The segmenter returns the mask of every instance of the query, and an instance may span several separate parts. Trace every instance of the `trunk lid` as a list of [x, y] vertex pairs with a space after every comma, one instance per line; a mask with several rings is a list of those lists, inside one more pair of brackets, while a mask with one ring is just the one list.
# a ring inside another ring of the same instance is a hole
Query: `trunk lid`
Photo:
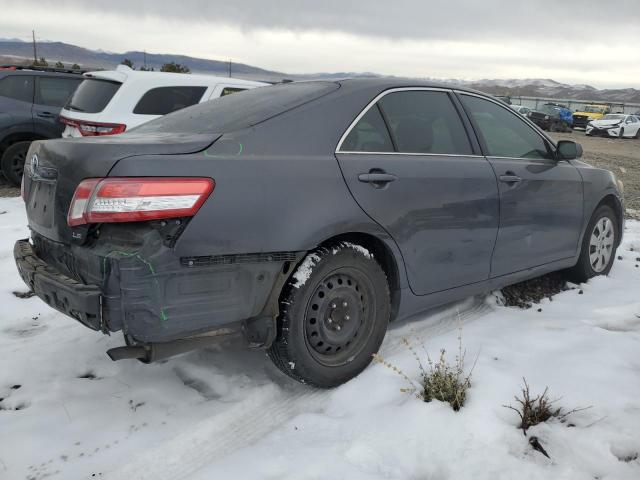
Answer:
[[76, 188], [80, 181], [87, 178], [106, 177], [119, 160], [132, 156], [186, 154], [199, 152], [205, 149], [221, 136], [216, 134], [142, 134], [131, 133], [123, 135], [74, 139], [62, 139], [33, 142], [27, 157], [24, 176], [24, 191], [29, 227], [36, 232], [52, 240], [67, 243], [72, 240], [72, 229], [67, 224], [66, 219], [70, 203]]

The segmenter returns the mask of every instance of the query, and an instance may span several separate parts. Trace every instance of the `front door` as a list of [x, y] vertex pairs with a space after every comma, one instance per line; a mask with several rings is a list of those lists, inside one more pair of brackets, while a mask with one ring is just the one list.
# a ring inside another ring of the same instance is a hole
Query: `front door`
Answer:
[[517, 114], [495, 102], [474, 95], [459, 94], [461, 101], [473, 121], [480, 140], [499, 181], [500, 199], [500, 226], [492, 262], [491, 275], [495, 277], [575, 256], [583, 224], [583, 182], [578, 170], [569, 162], [556, 160], [553, 148], [546, 139]]
[[422, 295], [485, 280], [489, 277], [491, 256], [497, 234], [499, 211], [498, 189], [491, 165], [484, 157], [474, 154], [461, 118], [447, 91], [423, 89], [403, 89], [387, 93], [366, 111], [340, 144], [337, 158], [350, 191], [363, 210], [389, 233], [401, 250], [411, 288], [414, 293]]

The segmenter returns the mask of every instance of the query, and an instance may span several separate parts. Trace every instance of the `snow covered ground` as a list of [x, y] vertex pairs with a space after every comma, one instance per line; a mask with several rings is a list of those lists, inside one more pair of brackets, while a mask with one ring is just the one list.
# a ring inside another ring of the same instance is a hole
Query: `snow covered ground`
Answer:
[[[0, 479], [207, 479], [475, 479], [640, 479], [640, 260], [640, 222], [628, 222], [623, 246], [609, 278], [597, 278], [577, 289], [562, 293], [527, 311], [497, 306], [493, 296], [469, 299], [417, 319], [392, 326], [382, 348], [381, 355], [418, 380], [419, 368], [401, 339], [423, 342], [433, 357], [444, 347], [452, 359], [456, 352], [458, 317], [463, 323], [463, 340], [469, 364], [478, 355], [466, 406], [457, 413], [441, 402], [425, 403], [401, 391], [406, 382], [381, 364], [372, 365], [356, 379], [332, 391], [320, 391], [296, 384], [274, 370], [262, 352], [231, 345], [191, 353], [158, 364], [144, 365], [134, 361], [111, 362], [103, 352], [122, 343], [120, 335], [107, 337], [87, 329], [45, 306], [38, 298], [17, 299], [11, 292], [26, 290], [12, 263], [13, 240], [27, 236], [21, 199], [0, 199]], [[538, 437], [552, 459], [533, 451], [517, 426], [517, 414], [501, 406], [512, 402], [521, 385], [524, 376], [536, 393], [548, 386], [564, 408], [594, 406], [570, 417], [570, 426], [555, 421], [532, 428], [529, 433]]]

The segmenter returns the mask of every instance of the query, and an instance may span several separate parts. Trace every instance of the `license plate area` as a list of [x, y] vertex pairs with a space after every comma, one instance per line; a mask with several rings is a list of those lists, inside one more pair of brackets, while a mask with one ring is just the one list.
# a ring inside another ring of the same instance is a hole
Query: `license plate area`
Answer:
[[28, 203], [28, 213], [30, 220], [35, 224], [47, 228], [52, 228], [54, 223], [55, 201], [55, 195], [56, 185], [54, 182], [32, 181], [30, 197]]

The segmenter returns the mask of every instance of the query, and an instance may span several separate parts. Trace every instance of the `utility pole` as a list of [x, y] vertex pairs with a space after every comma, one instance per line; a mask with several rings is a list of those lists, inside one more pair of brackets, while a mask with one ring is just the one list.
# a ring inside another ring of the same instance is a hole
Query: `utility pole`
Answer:
[[230, 58], [229, 61], [229, 65], [228, 76], [231, 77], [232, 64], [232, 60]]
[[36, 31], [32, 30], [33, 49], [34, 61], [34, 65], [37, 64], [37, 52], [36, 47], [35, 32]]

